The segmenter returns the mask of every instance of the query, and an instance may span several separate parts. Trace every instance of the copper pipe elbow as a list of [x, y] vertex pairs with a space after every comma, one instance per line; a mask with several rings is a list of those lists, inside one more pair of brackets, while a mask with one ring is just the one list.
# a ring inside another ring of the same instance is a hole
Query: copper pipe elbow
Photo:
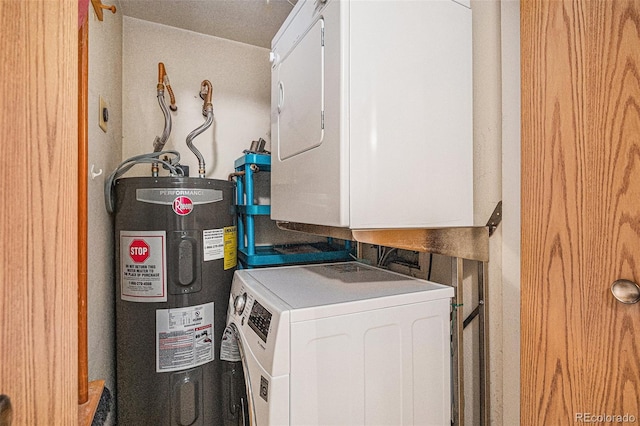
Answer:
[[204, 80], [201, 85], [201, 94], [203, 94], [204, 104], [204, 109], [208, 108], [207, 107], [207, 106], [212, 105], [212, 100], [213, 88], [211, 82], [208, 80]]

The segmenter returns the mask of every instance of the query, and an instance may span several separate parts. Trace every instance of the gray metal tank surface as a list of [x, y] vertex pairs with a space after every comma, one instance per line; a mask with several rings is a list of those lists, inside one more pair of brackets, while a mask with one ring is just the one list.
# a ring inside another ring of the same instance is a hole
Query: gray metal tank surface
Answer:
[[181, 177], [120, 178], [116, 183], [115, 226], [117, 416], [119, 425], [223, 425], [222, 402], [222, 362], [219, 358], [220, 345], [224, 330], [231, 283], [236, 264], [236, 237], [233, 183], [221, 180]]

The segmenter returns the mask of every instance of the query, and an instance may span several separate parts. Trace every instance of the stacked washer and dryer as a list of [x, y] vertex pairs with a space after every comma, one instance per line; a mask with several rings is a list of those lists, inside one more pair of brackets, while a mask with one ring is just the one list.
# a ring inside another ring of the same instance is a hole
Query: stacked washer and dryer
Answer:
[[[473, 105], [471, 8], [468, 0], [366, 1], [333, 0], [299, 0], [271, 43], [271, 218], [278, 221], [356, 229], [473, 227]], [[278, 425], [451, 425], [451, 417], [451, 288], [351, 262], [235, 271], [221, 356], [243, 366], [246, 392], [234, 390], [235, 399], [228, 404], [243, 417], [245, 425], [271, 426]]]

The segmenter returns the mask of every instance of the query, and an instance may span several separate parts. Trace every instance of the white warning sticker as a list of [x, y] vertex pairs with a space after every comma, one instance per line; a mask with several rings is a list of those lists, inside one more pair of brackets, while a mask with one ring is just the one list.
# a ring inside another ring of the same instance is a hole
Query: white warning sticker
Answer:
[[163, 372], [176, 371], [201, 365], [214, 360], [214, 326], [214, 302], [206, 304], [182, 308], [164, 309], [156, 310], [156, 372]]
[[136, 302], [162, 302], [167, 301], [166, 258], [166, 231], [120, 231], [120, 251], [121, 299]]
[[203, 245], [204, 261], [208, 261], [212, 260], [221, 259], [224, 257], [224, 228], [219, 229], [203, 230]]
[[241, 354], [239, 348], [238, 342], [235, 334], [233, 330], [230, 325], [225, 328], [221, 344], [220, 359], [224, 361], [230, 361], [232, 362], [241, 361]]

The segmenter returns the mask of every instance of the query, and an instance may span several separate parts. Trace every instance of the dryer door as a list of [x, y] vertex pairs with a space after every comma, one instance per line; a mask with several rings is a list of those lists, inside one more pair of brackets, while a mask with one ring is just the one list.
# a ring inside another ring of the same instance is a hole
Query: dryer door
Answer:
[[277, 67], [277, 88], [272, 89], [276, 91], [277, 129], [276, 138], [278, 159], [284, 160], [319, 146], [323, 141], [324, 133], [324, 19], [319, 19], [308, 31], [299, 42], [280, 61]]
[[223, 361], [222, 385], [223, 389], [223, 410], [224, 426], [256, 426], [255, 414], [251, 389], [251, 382], [249, 379], [244, 348], [235, 324], [230, 323], [225, 331], [221, 349], [221, 358]]

